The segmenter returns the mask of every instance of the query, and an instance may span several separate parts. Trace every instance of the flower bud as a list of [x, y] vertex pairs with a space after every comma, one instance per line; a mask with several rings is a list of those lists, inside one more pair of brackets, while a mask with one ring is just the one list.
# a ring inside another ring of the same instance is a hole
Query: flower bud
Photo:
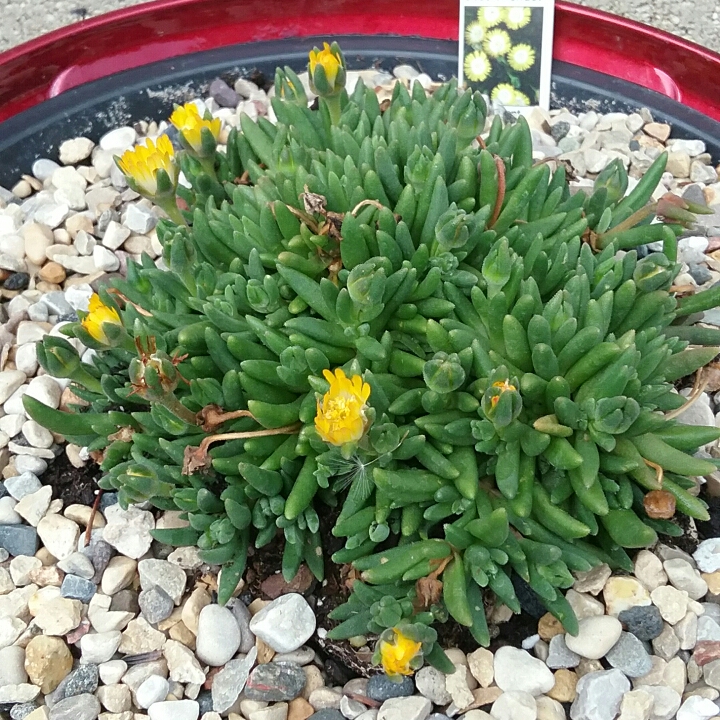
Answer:
[[282, 69], [278, 67], [276, 70], [274, 87], [276, 95], [286, 101], [294, 103], [302, 107], [307, 107], [308, 103], [308, 99], [302, 83], [294, 71], [290, 67], [286, 66]]
[[449, 209], [442, 214], [438, 220], [435, 229], [435, 236], [438, 243], [444, 250], [451, 250], [463, 247], [466, 243], [470, 234], [474, 228], [474, 218], [463, 211], [458, 209], [455, 203], [452, 203]]
[[362, 307], [372, 306], [381, 302], [387, 278], [383, 268], [377, 268], [371, 261], [355, 266], [348, 277], [347, 284], [348, 293], [353, 302]]
[[437, 352], [433, 358], [425, 363], [423, 370], [423, 376], [426, 386], [431, 390], [440, 394], [446, 394], [452, 392], [462, 386], [465, 380], [465, 372], [460, 363], [459, 356], [455, 353], [449, 355], [443, 352]]
[[325, 98], [337, 96], [344, 90], [346, 81], [346, 66], [344, 57], [337, 43], [333, 41], [332, 46], [324, 42], [322, 50], [315, 48], [310, 52], [308, 68], [310, 86], [314, 93]]
[[49, 375], [60, 378], [71, 378], [80, 366], [81, 361], [78, 352], [69, 341], [62, 337], [48, 335], [36, 346], [38, 363]]

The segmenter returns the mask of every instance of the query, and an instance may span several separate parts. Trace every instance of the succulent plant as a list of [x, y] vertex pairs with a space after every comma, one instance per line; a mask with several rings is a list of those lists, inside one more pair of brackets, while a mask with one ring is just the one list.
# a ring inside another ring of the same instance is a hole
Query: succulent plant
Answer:
[[[227, 602], [244, 570], [248, 551], [284, 535], [283, 575], [292, 579], [303, 561], [322, 579], [321, 518], [339, 508], [332, 533], [346, 542], [331, 560], [354, 566], [354, 593], [332, 616], [341, 622], [329, 635], [339, 638], [382, 632], [393, 667], [415, 667], [424, 659], [448, 667], [431, 624], [452, 617], [487, 645], [484, 590], [519, 612], [512, 577], [520, 576], [572, 634], [578, 625], [562, 591], [573, 583], [572, 573], [602, 563], [631, 568], [626, 549], [650, 545], [659, 533], [679, 534], [662, 499], [693, 518], [707, 518], [706, 505], [687, 490], [717, 465], [692, 453], [720, 435], [718, 429], [677, 424], [672, 415], [686, 402], [672, 383], [700, 369], [718, 353], [719, 333], [685, 324], [693, 314], [719, 304], [720, 289], [678, 298], [671, 283], [678, 271], [676, 237], [700, 209], [673, 197], [650, 202], [666, 163], [663, 153], [629, 194], [624, 166], [615, 160], [598, 176], [592, 193], [570, 192], [563, 167], [533, 161], [530, 131], [523, 117], [507, 125], [495, 116], [486, 133], [485, 101], [449, 82], [428, 96], [421, 86], [397, 84], [388, 108], [360, 81], [350, 95], [336, 87], [346, 68], [338, 47], [314, 51], [314, 88], [324, 94], [317, 110], [309, 109], [298, 78], [288, 67], [276, 74], [275, 123], [243, 117], [219, 153], [211, 129], [191, 129], [215, 155], [181, 153], [178, 161], [193, 187], [177, 187], [188, 209], [174, 212], [179, 222], [160, 221], [163, 267], [145, 256], [103, 291], [80, 323], [65, 328], [96, 353], [82, 364], [72, 342], [47, 337], [37, 355], [46, 371], [74, 379], [74, 392], [89, 405], [63, 414], [24, 397], [30, 416], [90, 450], [104, 471], [101, 488], [118, 491], [121, 504], [144, 502], [185, 513], [187, 528], [155, 530], [156, 539], [174, 545], [197, 544], [205, 562], [222, 565], [219, 599]], [[663, 247], [639, 259], [636, 247], [653, 242]], [[398, 632], [411, 644], [398, 647]]]

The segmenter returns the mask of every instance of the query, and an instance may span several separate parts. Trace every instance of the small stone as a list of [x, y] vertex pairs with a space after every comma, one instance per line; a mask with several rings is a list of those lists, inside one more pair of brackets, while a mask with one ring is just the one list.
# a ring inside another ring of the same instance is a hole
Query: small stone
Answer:
[[687, 152], [673, 152], [669, 152], [666, 167], [666, 171], [670, 173], [676, 178], [688, 178], [690, 174], [690, 169], [691, 159]]
[[94, 693], [97, 689], [99, 682], [98, 666], [94, 664], [81, 664], [76, 669], [69, 673], [65, 679], [61, 682], [54, 694], [55, 700], [58, 700], [79, 695], [86, 693]]
[[620, 707], [620, 714], [618, 720], [649, 720], [654, 700], [653, 696], [642, 689], [637, 689], [625, 694]]
[[302, 646], [298, 650], [288, 653], [279, 653], [274, 656], [274, 660], [277, 662], [292, 662], [302, 666], [306, 665], [314, 661], [316, 657], [315, 651], [311, 648], [307, 646]]
[[64, 579], [61, 588], [62, 595], [67, 598], [79, 600], [84, 603], [88, 603], [96, 591], [96, 585], [89, 580], [75, 575], [67, 574]]
[[63, 560], [59, 561], [58, 567], [66, 573], [80, 577], [84, 579], [89, 580], [93, 578], [95, 574], [95, 570], [90, 559], [84, 554], [80, 552], [75, 552]]
[[698, 600], [704, 597], [707, 592], [707, 584], [701, 577], [698, 571], [694, 568], [686, 561], [680, 558], [666, 560], [663, 565], [669, 580], [672, 585], [679, 590], [686, 591], [688, 595], [691, 599]]
[[[19, 525], [23, 522], [23, 518], [14, 510], [18, 503], [15, 499], [9, 496], [0, 497], [0, 533], [3, 533], [3, 526], [11, 526]], [[4, 531], [9, 534], [9, 530], [5, 529]], [[2, 537], [0, 534], [0, 542], [2, 542]], [[27, 553], [19, 553], [23, 554]]]
[[680, 643], [680, 650], [689, 650], [693, 649], [697, 641], [698, 616], [693, 612], [689, 611], [683, 619], [674, 626], [674, 631]]
[[700, 543], [693, 554], [693, 557], [698, 567], [702, 572], [709, 573], [713, 573], [720, 570], [720, 538], [710, 538]]
[[288, 703], [277, 703], [275, 704], [261, 709], [254, 712], [249, 715], [249, 720], [286, 720], [288, 715]]
[[415, 675], [415, 682], [418, 692], [436, 705], [446, 705], [450, 703], [452, 699], [445, 686], [445, 675], [435, 668], [429, 665], [421, 668]]
[[39, 686], [43, 694], [48, 694], [54, 691], [60, 683], [71, 671], [73, 662], [72, 656], [65, 642], [60, 637], [44, 636], [38, 636], [31, 639], [25, 649], [25, 668], [32, 683]]
[[663, 630], [659, 636], [652, 641], [653, 653], [665, 660], [672, 659], [679, 650], [679, 641], [671, 626], [665, 623]]
[[0, 404], [4, 404], [13, 393], [26, 382], [27, 376], [23, 372], [16, 370], [4, 370], [0, 372]]
[[[20, 475], [6, 478], [4, 482], [5, 488], [12, 497], [19, 501], [26, 496], [36, 492], [41, 489], [42, 485], [37, 476], [30, 472]], [[21, 431], [22, 423], [15, 432], [9, 433], [11, 438]], [[1, 428], [5, 431], [5, 426]], [[3, 421], [8, 418], [2, 418]]]
[[535, 698], [531, 695], [527, 693], [514, 691], [508, 691], [499, 696], [497, 700], [493, 703], [491, 710], [491, 716], [496, 720], [536, 720], [537, 716], [537, 704]]
[[290, 652], [297, 649], [309, 639], [315, 630], [316, 624], [315, 615], [303, 596], [297, 593], [291, 593], [279, 597], [266, 606], [253, 617], [249, 625], [251, 631], [277, 652]]
[[663, 143], [665, 143], [669, 137], [671, 130], [671, 126], [665, 123], [650, 122], [643, 127], [643, 131], [648, 135], [658, 140]]
[[0, 686], [0, 705], [23, 703], [28, 703], [34, 700], [40, 694], [40, 688], [34, 685], [27, 683], [21, 683], [19, 684], [11, 684]]
[[37, 525], [37, 532], [44, 545], [53, 556], [60, 560], [66, 558], [76, 550], [77, 542], [80, 534], [80, 530], [77, 524], [61, 515], [51, 514], [42, 518]]
[[612, 572], [610, 568], [607, 564], [603, 563], [586, 572], [581, 572], [577, 573], [577, 578], [573, 586], [574, 590], [581, 593], [586, 592], [596, 595], [603, 589]]
[[53, 635], [62, 636], [77, 628], [81, 621], [82, 603], [77, 600], [60, 597], [55, 598], [43, 604], [35, 616], [35, 622], [46, 635]]
[[157, 586], [153, 586], [146, 590], [141, 591], [138, 598], [139, 606], [143, 616], [149, 623], [155, 625], [169, 617], [172, 613], [174, 608], [174, 603], [172, 598], [161, 588]]
[[[287, 720], [305, 720], [314, 714], [314, 710], [310, 704], [303, 698], [299, 697], [294, 699], [289, 703]], [[377, 715], [377, 711], [375, 708], [375, 715]], [[356, 716], [355, 720], [360, 716]], [[349, 717], [348, 720], [352, 720]]]
[[251, 615], [247, 607], [240, 600], [236, 600], [232, 608], [232, 611], [240, 630], [241, 640], [239, 651], [243, 653], [248, 653], [255, 644], [256, 639], [253, 633], [250, 629], [250, 625]]
[[110, 559], [110, 560], [102, 576], [101, 589], [107, 595], [113, 595], [131, 584], [135, 575], [137, 567], [137, 562], [133, 559], [120, 554]]
[[127, 627], [122, 634], [122, 640], [118, 650], [123, 654], [132, 655], [140, 654], [162, 649], [166, 639], [164, 634], [153, 628], [141, 617], [129, 622]]
[[251, 670], [257, 658], [257, 652], [254, 647], [245, 658], [240, 658], [227, 662], [223, 668], [213, 677], [212, 693], [213, 709], [217, 712], [223, 713], [234, 705], [244, 688]]
[[366, 707], [361, 703], [355, 700], [353, 700], [344, 695], [343, 695], [340, 702], [340, 710], [343, 716], [348, 720], [354, 720], [366, 711]]
[[98, 689], [97, 696], [103, 706], [109, 713], [121, 713], [129, 711], [132, 707], [131, 690], [125, 685], [117, 684], [115, 685], [103, 686]]
[[649, 656], [642, 643], [633, 633], [623, 632], [614, 647], [604, 657], [611, 666], [620, 670], [627, 676], [632, 678], [644, 676], [651, 670], [652, 664]]
[[696, 637], [697, 641], [720, 641], [720, 625], [707, 613], [698, 618]]
[[[248, 699], [272, 702], [292, 700], [300, 694], [305, 686], [306, 676], [301, 667], [291, 663], [271, 663], [257, 666], [251, 673], [247, 681], [245, 689], [245, 695]], [[279, 600], [290, 596], [282, 596]]]
[[535, 696], [547, 693], [553, 687], [554, 681], [553, 674], [543, 662], [533, 657], [527, 651], [507, 646], [498, 649], [495, 654], [494, 663], [495, 684], [506, 692], [511, 690], [528, 693]]
[[[488, 687], [492, 684], [494, 677], [494, 657], [491, 651], [484, 648], [480, 648], [467, 655], [468, 666], [471, 673], [480, 686], [484, 688]], [[443, 703], [434, 703], [437, 704], [445, 704]]]
[[109, 685], [119, 683], [128, 668], [127, 663], [122, 660], [112, 660], [98, 665], [99, 677], [103, 683]]
[[341, 718], [344, 720], [344, 717], [340, 711], [336, 709], [322, 709], [313, 713], [308, 717], [314, 720], [341, 720]]
[[145, 679], [137, 689], [135, 695], [138, 707], [146, 709], [155, 703], [160, 702], [165, 700], [169, 691], [169, 681], [160, 675], [151, 675]]
[[154, 519], [151, 513], [132, 506], [125, 511], [118, 505], [112, 505], [106, 509], [105, 513], [107, 524], [103, 531], [103, 539], [113, 547], [121, 554], [133, 559], [137, 559], [143, 556], [149, 549], [152, 543], [150, 532], [154, 527]]
[[663, 626], [663, 620], [659, 609], [653, 605], [632, 607], [619, 613], [618, 618], [628, 632], [634, 634], [640, 641], [649, 641], [654, 639], [662, 632]]
[[10, 573], [12, 581], [15, 586], [19, 587], [27, 585], [31, 582], [30, 577], [31, 573], [42, 566], [41, 560], [33, 556], [19, 556], [12, 559], [10, 563]]
[[339, 709], [342, 697], [342, 693], [330, 688], [324, 687], [322, 688], [317, 688], [310, 693], [308, 700], [315, 710], [326, 709], [330, 708]]
[[148, 715], [151, 720], [197, 720], [200, 710], [198, 702], [194, 700], [183, 699], [183, 700], [157, 702], [148, 708]]
[[238, 104], [239, 100], [238, 94], [221, 79], [217, 78], [211, 82], [207, 93], [214, 99], [218, 106], [229, 108], [236, 108]]
[[619, 711], [624, 694], [630, 692], [630, 683], [620, 670], [614, 670], [594, 672], [580, 678], [576, 688], [577, 695], [570, 710], [570, 716], [572, 720], [614, 720]]
[[[537, 720], [566, 720], [566, 715], [565, 710], [559, 702], [549, 697], [542, 696], [536, 699], [537, 713]], [[489, 720], [485, 718], [479, 718], [476, 720]]]
[[207, 605], [200, 611], [197, 630], [196, 654], [204, 662], [212, 666], [220, 666], [225, 664], [237, 651], [240, 645], [241, 637], [238, 625], [232, 612], [226, 608], [215, 605]]
[[576, 653], [569, 650], [566, 645], [565, 634], [552, 637], [549, 644], [549, 650], [546, 664], [550, 669], [572, 668], [577, 667], [582, 657]]
[[568, 669], [559, 669], [554, 674], [554, 686], [548, 691], [547, 695], [558, 702], [572, 702], [576, 696], [576, 688], [578, 681], [578, 676], [572, 671]]
[[201, 684], [205, 682], [206, 676], [192, 651], [188, 648], [177, 641], [170, 639], [165, 642], [163, 649], [163, 654], [168, 664], [169, 673], [170, 679], [177, 682]]
[[403, 677], [399, 683], [391, 680], [385, 673], [372, 676], [368, 681], [367, 690], [367, 694], [371, 699], [379, 701], [385, 701], [391, 698], [402, 697], [412, 695], [414, 691], [414, 685], [411, 677]]
[[145, 235], [151, 231], [156, 225], [158, 218], [152, 211], [140, 205], [134, 205], [130, 204], [127, 209], [123, 219], [123, 224], [133, 232], [141, 235]]
[[681, 696], [669, 687], [659, 686], [649, 686], [642, 688], [647, 692], [653, 696], [654, 700], [651, 716], [651, 720], [670, 720], [675, 717], [681, 703]]
[[99, 144], [101, 149], [110, 152], [120, 153], [132, 147], [136, 140], [137, 134], [134, 128], [130, 127], [121, 127], [112, 130], [101, 137]]
[[680, 621], [685, 615], [687, 611], [688, 597], [688, 592], [679, 590], [674, 587], [666, 585], [657, 588], [651, 592], [651, 598], [653, 603], [658, 609], [663, 619], [670, 624], [674, 624]]
[[83, 636], [80, 641], [80, 646], [82, 653], [83, 662], [97, 664], [106, 662], [111, 659], [119, 647], [122, 637], [120, 631], [111, 631], [102, 633], [90, 633]]
[[698, 641], [694, 648], [693, 661], [699, 666], [703, 666], [715, 660], [720, 659], [720, 641]]
[[391, 698], [384, 702], [378, 712], [377, 716], [378, 720], [426, 720], [432, 708], [430, 701], [423, 697], [413, 696], [415, 697], [407, 697]]
[[85, 137], [78, 137], [61, 142], [59, 149], [59, 160], [64, 165], [77, 165], [89, 157], [95, 145], [93, 141]]
[[622, 624], [613, 616], [598, 616], [583, 619], [579, 623], [579, 631], [578, 636], [566, 635], [566, 644], [568, 649], [583, 657], [590, 659], [601, 659], [613, 647], [620, 637], [622, 630]]
[[98, 699], [93, 695], [86, 693], [64, 699], [55, 704], [50, 711], [50, 720], [95, 720], [98, 716], [101, 709]]
[[720, 713], [720, 707], [714, 702], [709, 699], [698, 696], [689, 696], [683, 703], [679, 709], [676, 716], [676, 720], [709, 720]]
[[[22, 647], [16, 646], [10, 646], [0, 649], [0, 686], [5, 685], [14, 685], [26, 683], [28, 680], [28, 675], [24, 666], [25, 651]], [[44, 677], [40, 676], [38, 679], [42, 682]]]
[[621, 612], [630, 608], [641, 606], [649, 606], [651, 603], [650, 595], [647, 589], [636, 579], [631, 577], [617, 576], [608, 579], [603, 590], [603, 597], [608, 615], [617, 615]]

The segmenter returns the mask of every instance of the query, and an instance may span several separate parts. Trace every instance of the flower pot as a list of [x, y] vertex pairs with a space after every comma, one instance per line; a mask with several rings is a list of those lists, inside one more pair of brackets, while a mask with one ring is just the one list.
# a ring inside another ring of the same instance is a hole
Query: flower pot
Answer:
[[[95, 139], [113, 127], [136, 120], [167, 117], [174, 103], [187, 99], [218, 75], [238, 76], [256, 70], [271, 78], [276, 65], [305, 66], [307, 47], [329, 36], [341, 41], [351, 68], [376, 66], [390, 68], [401, 62], [410, 62], [433, 76], [450, 77], [457, 67], [457, 7], [451, 0], [420, 0], [398, 15], [396, 4], [381, 0], [370, 5], [344, 0], [323, 5], [321, 12], [307, 0], [291, 4], [277, 0], [258, 2], [233, 0], [220, 6], [196, 0], [167, 0], [129, 8], [67, 27], [0, 54], [0, 184], [9, 185], [39, 156], [53, 156], [61, 140], [83, 134]], [[718, 75], [720, 56], [691, 43], [643, 25], [591, 9], [561, 2], [557, 6], [552, 95], [553, 105], [610, 112], [648, 107], [657, 120], [672, 123], [675, 136], [701, 138], [714, 156], [720, 152], [720, 88], [701, 80]]]

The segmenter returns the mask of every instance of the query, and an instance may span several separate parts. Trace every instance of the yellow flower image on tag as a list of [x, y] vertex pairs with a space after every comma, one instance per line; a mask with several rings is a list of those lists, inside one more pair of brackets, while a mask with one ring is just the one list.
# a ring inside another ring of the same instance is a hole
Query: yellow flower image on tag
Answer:
[[483, 24], [477, 20], [467, 25], [465, 37], [467, 43], [474, 46], [481, 45], [486, 35], [486, 30]]
[[82, 319], [81, 323], [84, 329], [96, 340], [101, 343], [108, 344], [108, 340], [102, 326], [107, 323], [118, 325], [122, 324], [119, 314], [114, 308], [109, 307], [104, 304], [98, 295], [95, 292], [90, 298], [88, 314]]
[[498, 28], [488, 31], [483, 44], [485, 50], [488, 55], [496, 58], [504, 55], [511, 49], [511, 40], [509, 34], [504, 30]]
[[315, 426], [319, 435], [325, 442], [337, 446], [360, 440], [364, 434], [367, 422], [365, 411], [371, 388], [358, 374], [348, 379], [342, 369], [338, 368], [334, 374], [328, 370], [323, 371], [324, 378], [330, 383], [330, 388], [318, 404]]
[[511, 49], [508, 54], [508, 64], [514, 69], [520, 72], [528, 70], [535, 63], [535, 51], [530, 45], [524, 44], [518, 44]]
[[157, 172], [162, 169], [167, 174], [172, 186], [177, 185], [178, 169], [174, 159], [174, 151], [171, 141], [166, 135], [161, 135], [156, 142], [148, 138], [146, 145], [140, 145], [132, 149], [126, 150], [118, 161], [119, 168], [128, 178], [134, 182], [140, 192], [150, 197], [156, 196], [158, 189]]
[[409, 665], [421, 649], [422, 644], [413, 640], [406, 636], [398, 629], [394, 627], [394, 641], [392, 642], [381, 640], [380, 655], [383, 668], [389, 676], [406, 675], [412, 675], [414, 671]]
[[505, 22], [509, 29], [519, 29], [524, 27], [531, 21], [531, 9], [527, 7], [507, 7], [506, 12]]
[[500, 23], [504, 18], [504, 8], [495, 6], [485, 6], [478, 9], [477, 14], [478, 21], [487, 28], [492, 27]]
[[464, 66], [465, 73], [468, 79], [472, 81], [479, 82], [484, 81], [489, 75], [492, 69], [490, 61], [485, 52], [479, 51], [475, 51], [466, 56]]
[[204, 151], [202, 141], [202, 129], [207, 127], [216, 142], [217, 142], [221, 129], [221, 120], [217, 118], [210, 120], [202, 118], [197, 107], [194, 103], [188, 103], [182, 106], [179, 106], [175, 109], [170, 118], [170, 122], [176, 127], [192, 150], [200, 156], [204, 156]]

